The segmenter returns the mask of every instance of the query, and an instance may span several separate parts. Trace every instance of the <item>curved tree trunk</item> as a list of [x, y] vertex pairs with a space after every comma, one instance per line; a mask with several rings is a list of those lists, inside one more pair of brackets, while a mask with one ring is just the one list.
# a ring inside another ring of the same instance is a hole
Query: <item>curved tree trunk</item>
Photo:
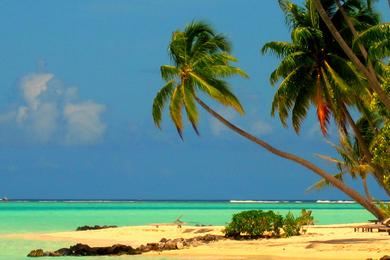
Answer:
[[375, 92], [377, 93], [379, 98], [388, 110], [390, 110], [390, 98], [387, 94], [382, 88], [376, 77], [375, 73], [372, 73], [364, 66], [345, 41], [335, 27], [322, 5], [321, 0], [312, 0], [316, 9], [329, 30], [330, 32], [348, 57], [357, 68], [360, 71], [364, 74], [369, 82], [368, 86]]
[[[356, 39], [358, 35], [358, 34], [355, 28], [348, 15], [345, 11], [339, 0], [335, 0], [336, 4], [340, 11], [343, 17], [352, 33], [354, 39]], [[368, 54], [366, 50], [362, 44], [358, 43], [358, 46], [363, 56], [367, 61], [368, 58]]]
[[[355, 28], [351, 20], [348, 15], [345, 11], [339, 0], [335, 0], [336, 4], [340, 11], [343, 17], [352, 33], [354, 41], [358, 36], [358, 33]], [[358, 47], [364, 58], [367, 62], [369, 72], [373, 74], [375, 71], [372, 64], [371, 60], [368, 58], [368, 54], [367, 51], [364, 46], [360, 43], [358, 43]], [[371, 89], [373, 88], [371, 87], [370, 87]]]
[[372, 202], [372, 198], [369, 192], [368, 185], [367, 186], [367, 181], [366, 177], [363, 178], [362, 176], [362, 181], [363, 187], [368, 201], [369, 200], [371, 202]]
[[293, 154], [287, 153], [275, 148], [264, 141], [246, 132], [240, 128], [231, 123], [211, 108], [200, 99], [196, 95], [195, 98], [199, 105], [203, 108], [210, 114], [230, 129], [247, 139], [259, 145], [274, 154], [284, 158], [295, 162], [309, 169], [328, 181], [333, 185], [346, 194], [369, 211], [376, 217], [381, 220], [385, 218], [383, 212], [379, 209], [376, 206], [347, 185], [330, 174], [321, 169], [312, 163], [304, 159]]

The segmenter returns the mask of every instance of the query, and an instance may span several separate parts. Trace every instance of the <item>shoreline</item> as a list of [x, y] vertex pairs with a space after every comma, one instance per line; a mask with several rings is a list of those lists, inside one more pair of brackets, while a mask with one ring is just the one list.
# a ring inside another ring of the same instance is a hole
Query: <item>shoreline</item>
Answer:
[[[308, 226], [306, 234], [287, 238], [251, 240], [222, 240], [203, 245], [176, 250], [157, 252], [149, 252], [142, 255], [147, 256], [174, 257], [182, 259], [191, 259], [195, 258], [210, 259], [294, 259], [378, 259], [383, 256], [390, 253], [390, 234], [382, 232], [354, 232], [353, 227], [366, 223], [355, 223], [353, 224], [321, 225]], [[176, 225], [168, 224], [155, 224], [144, 226], [130, 226], [97, 230], [42, 233], [24, 233], [0, 235], [0, 238], [32, 240], [55, 242], [66, 242], [70, 244], [83, 243], [92, 246], [110, 246], [114, 244], [122, 244], [136, 247], [142, 244], [159, 242], [163, 238], [169, 239], [186, 238], [209, 234], [222, 235], [223, 226], [184, 226], [180, 228]], [[52, 250], [57, 248], [46, 248]]]

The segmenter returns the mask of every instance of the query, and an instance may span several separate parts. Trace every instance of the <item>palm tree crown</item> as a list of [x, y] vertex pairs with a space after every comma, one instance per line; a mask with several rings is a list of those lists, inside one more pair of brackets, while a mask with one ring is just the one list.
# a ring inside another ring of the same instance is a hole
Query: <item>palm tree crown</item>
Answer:
[[166, 104], [169, 103], [169, 109], [171, 118], [176, 127], [181, 138], [182, 138], [183, 127], [182, 114], [183, 107], [191, 124], [196, 132], [198, 133], [197, 127], [199, 119], [196, 103], [196, 95], [197, 91], [203, 92], [223, 105], [230, 106], [242, 115], [244, 111], [239, 101], [231, 91], [228, 84], [224, 78], [236, 75], [244, 77], [248, 77], [244, 71], [230, 64], [238, 60], [229, 53], [231, 49], [230, 44], [224, 36], [216, 33], [210, 25], [202, 22], [192, 22], [182, 31], [175, 31], [172, 35], [171, 41], [168, 49], [173, 65], [165, 65], [161, 66], [161, 76], [166, 83], [157, 94], [153, 103], [153, 120], [160, 129], [163, 110]]
[[312, 4], [312, 0], [306, 0], [306, 7], [300, 7], [287, 0], [279, 0], [280, 6], [286, 15], [287, 21], [292, 28], [291, 37], [291, 42], [267, 42], [262, 49], [262, 53], [271, 52], [282, 58], [278, 66], [272, 73], [270, 77], [271, 84], [274, 85], [281, 80], [279, 87], [274, 96], [272, 107], [272, 114], [278, 112], [282, 123], [286, 126], [286, 120], [291, 112], [293, 128], [299, 133], [301, 123], [305, 117], [311, 104], [316, 107], [318, 118], [323, 134], [327, 134], [327, 126], [331, 113], [335, 118], [337, 123], [344, 127], [345, 120], [343, 111], [345, 106], [356, 103], [356, 92], [362, 97], [370, 94], [363, 86], [362, 81], [352, 64], [341, 56], [331, 51], [332, 47], [328, 45], [327, 35], [320, 26], [319, 18]]

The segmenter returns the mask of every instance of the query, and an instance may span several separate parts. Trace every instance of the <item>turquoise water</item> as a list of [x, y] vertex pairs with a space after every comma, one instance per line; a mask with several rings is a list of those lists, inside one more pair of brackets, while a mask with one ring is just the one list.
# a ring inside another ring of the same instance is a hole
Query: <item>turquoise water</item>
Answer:
[[[285, 215], [289, 211], [298, 214], [302, 208], [312, 210], [317, 224], [332, 224], [341, 223], [364, 222], [373, 217], [358, 205], [350, 203], [315, 203], [311, 202], [289, 203], [241, 203], [219, 202], [1, 202], [0, 207], [0, 234], [31, 232], [49, 232], [74, 230], [77, 226], [88, 225], [118, 225], [118, 226], [173, 222], [178, 217], [189, 224], [224, 225], [228, 222], [233, 214], [245, 210], [252, 209], [273, 210]], [[70, 245], [65, 243], [32, 241], [17, 239], [8, 239], [0, 238], [0, 260], [15, 260], [28, 259], [25, 255], [33, 249], [40, 248], [47, 250], [53, 250]], [[124, 256], [117, 259], [168, 259], [166, 258], [159, 258]], [[86, 260], [106, 259], [102, 257], [82, 258]], [[55, 259], [81, 259], [67, 257]], [[107, 259], [115, 259], [112, 257], [108, 257]]]

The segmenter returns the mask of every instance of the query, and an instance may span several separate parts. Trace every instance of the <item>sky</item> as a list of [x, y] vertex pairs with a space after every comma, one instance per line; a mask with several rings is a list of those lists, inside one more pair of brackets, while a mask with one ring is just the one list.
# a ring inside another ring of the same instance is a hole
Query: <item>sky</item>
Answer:
[[[229, 82], [247, 112], [243, 117], [209, 100], [210, 105], [233, 122], [280, 149], [298, 154], [314, 162], [330, 172], [335, 172], [334, 166], [319, 159], [314, 153], [331, 155], [335, 152], [321, 135], [315, 114], [311, 111], [298, 136], [291, 127], [284, 129], [278, 118], [270, 116], [270, 107], [275, 88], [270, 85], [268, 78], [278, 61], [275, 57], [261, 55], [260, 48], [268, 41], [289, 39], [289, 32], [277, 1], [239, 0], [88, 0], [84, 1], [18, 0], [2, 0], [0, 4], [1, 13], [0, 20], [0, 196], [15, 199], [131, 199], [164, 200], [169, 199], [192, 200], [257, 199], [266, 200], [289, 199], [348, 199], [333, 188], [307, 193], [305, 189], [319, 179], [315, 174], [296, 164], [278, 157], [232, 133], [203, 111], [200, 114], [200, 137], [196, 136], [187, 124], [182, 142], [165, 113], [161, 131], [153, 125], [151, 110], [153, 98], [163, 83], [159, 74], [159, 66], [170, 63], [167, 48], [172, 32], [195, 20], [206, 21], [230, 39], [233, 45], [233, 53], [239, 60], [238, 65], [250, 75], [250, 79], [232, 78]], [[390, 15], [386, 0], [376, 3], [385, 21], [390, 21]], [[373, 194], [378, 198], [385, 196], [371, 180]]]

